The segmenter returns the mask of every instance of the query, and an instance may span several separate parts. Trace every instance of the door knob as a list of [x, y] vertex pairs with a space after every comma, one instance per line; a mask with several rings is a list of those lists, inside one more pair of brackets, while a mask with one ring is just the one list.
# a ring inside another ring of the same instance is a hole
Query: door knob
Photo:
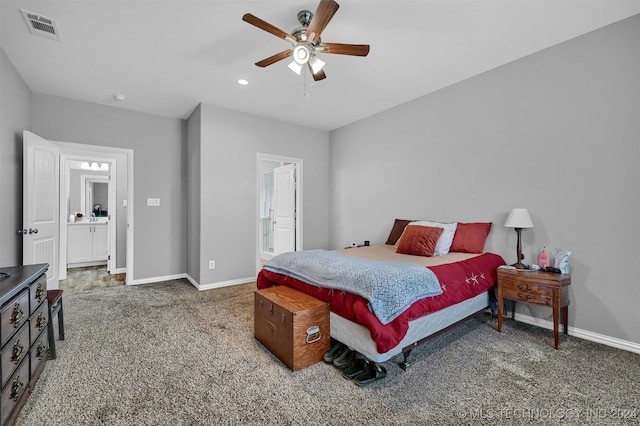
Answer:
[[37, 228], [35, 229], [29, 228], [28, 233], [31, 234], [38, 233], [38, 229]]
[[17, 234], [22, 235], [27, 233], [27, 229], [18, 229], [17, 232]]

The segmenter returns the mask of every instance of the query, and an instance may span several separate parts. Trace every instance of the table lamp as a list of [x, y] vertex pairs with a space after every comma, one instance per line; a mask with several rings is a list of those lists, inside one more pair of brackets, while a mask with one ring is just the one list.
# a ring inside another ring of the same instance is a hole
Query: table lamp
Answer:
[[533, 224], [531, 218], [527, 209], [523, 208], [513, 208], [509, 214], [504, 227], [509, 227], [514, 228], [517, 234], [517, 262], [512, 265], [518, 269], [527, 269], [530, 267], [520, 262], [525, 258], [522, 253], [521, 234], [523, 228], [533, 228]]

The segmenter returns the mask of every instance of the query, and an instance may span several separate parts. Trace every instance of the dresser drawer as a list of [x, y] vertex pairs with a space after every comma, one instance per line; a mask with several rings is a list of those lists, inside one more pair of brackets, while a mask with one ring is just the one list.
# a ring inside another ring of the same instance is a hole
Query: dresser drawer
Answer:
[[48, 304], [44, 303], [34, 312], [32, 314], [29, 321], [30, 325], [31, 333], [31, 345], [40, 333], [47, 328], [48, 318]]
[[23, 324], [22, 328], [7, 343], [2, 349], [1, 354], [1, 369], [2, 385], [3, 388], [17, 367], [26, 355], [30, 347], [29, 334], [29, 328], [27, 324]]
[[29, 383], [29, 359], [25, 358], [3, 389], [0, 401], [1, 406], [0, 410], [1, 414], [0, 419], [0, 424], [5, 424], [6, 421], [20, 398], [27, 390]]
[[47, 281], [46, 274], [42, 274], [36, 281], [30, 285], [30, 311], [35, 310], [47, 297]]
[[553, 289], [548, 287], [541, 286], [534, 284], [523, 283], [514, 281], [505, 280], [501, 282], [502, 294], [503, 297], [517, 301], [525, 301], [529, 303], [551, 306], [553, 301]]
[[10, 302], [2, 308], [0, 315], [1, 319], [0, 342], [1, 340], [0, 346], [3, 346], [29, 317], [29, 294], [28, 290], [24, 290]]

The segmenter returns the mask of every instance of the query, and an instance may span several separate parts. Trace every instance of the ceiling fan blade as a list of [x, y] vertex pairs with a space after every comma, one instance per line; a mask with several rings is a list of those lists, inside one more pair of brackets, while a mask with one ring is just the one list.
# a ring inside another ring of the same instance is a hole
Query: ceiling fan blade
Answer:
[[278, 37], [290, 41], [295, 41], [291, 35], [267, 22], [247, 12], [242, 18], [242, 20], [257, 27]]
[[272, 56], [255, 63], [255, 65], [259, 66], [260, 67], [265, 67], [279, 61], [284, 59], [292, 55], [293, 51], [293, 50], [289, 49], [282, 52], [280, 52]]
[[321, 34], [340, 6], [334, 0], [321, 0], [307, 29], [306, 35], [308, 41], [312, 42], [315, 40], [319, 39]]
[[318, 81], [322, 80], [326, 78], [326, 75], [323, 69], [314, 74], [311, 66], [309, 62], [307, 64], [310, 72], [314, 79], [314, 81]]
[[359, 56], [367, 56], [370, 49], [370, 45], [354, 44], [331, 43], [327, 43], [322, 42], [315, 50], [322, 53], [337, 54]]

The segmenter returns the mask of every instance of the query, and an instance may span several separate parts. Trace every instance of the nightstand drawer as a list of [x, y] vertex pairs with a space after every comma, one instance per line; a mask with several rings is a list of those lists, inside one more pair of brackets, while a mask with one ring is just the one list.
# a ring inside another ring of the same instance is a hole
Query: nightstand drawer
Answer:
[[503, 297], [519, 301], [526, 301], [527, 303], [531, 303], [551, 306], [553, 299], [553, 289], [537, 285], [505, 280], [506, 281], [502, 281], [502, 293]]
[[519, 301], [524, 301], [528, 303], [544, 305], [552, 306], [552, 302], [553, 298], [549, 292], [539, 293], [536, 292], [516, 289], [508, 289], [504, 288], [501, 295], [505, 298], [514, 300]]

